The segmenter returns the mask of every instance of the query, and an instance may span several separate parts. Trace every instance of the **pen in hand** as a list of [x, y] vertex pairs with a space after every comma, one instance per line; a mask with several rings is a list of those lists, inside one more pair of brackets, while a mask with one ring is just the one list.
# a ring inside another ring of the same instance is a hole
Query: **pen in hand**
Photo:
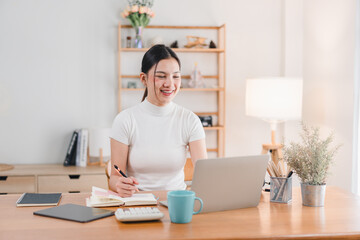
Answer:
[[120, 170], [122, 169], [119, 169], [117, 165], [114, 165], [114, 167], [123, 177], [127, 178], [127, 176]]
[[[124, 174], [121, 169], [119, 169], [117, 165], [114, 165], [114, 167], [123, 177], [128, 178], [126, 174], [125, 176], [125, 172]], [[139, 190], [140, 189], [136, 188], [136, 191], [139, 192]]]

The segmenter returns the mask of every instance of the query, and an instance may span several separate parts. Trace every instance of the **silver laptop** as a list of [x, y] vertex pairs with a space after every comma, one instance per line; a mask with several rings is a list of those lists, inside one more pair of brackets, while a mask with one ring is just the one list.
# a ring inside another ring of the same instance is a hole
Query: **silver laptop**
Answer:
[[[197, 160], [195, 166], [191, 190], [195, 192], [197, 197], [200, 197], [203, 201], [203, 208], [202, 212], [210, 212], [236, 209], [241, 208], [254, 207], [259, 204], [263, 184], [269, 159], [269, 155], [257, 155], [253, 156], [234, 157]], [[197, 205], [194, 209], [198, 209]]]
[[[232, 157], [197, 160], [195, 166], [192, 183], [191, 190], [195, 192], [197, 197], [200, 197], [203, 201], [203, 208], [202, 212], [210, 212], [237, 209], [240, 208], [255, 207], [259, 204], [263, 184], [269, 159], [269, 155], [256, 155], [252, 156]], [[198, 201], [195, 201], [195, 212], [199, 209]], [[164, 201], [160, 204], [167, 205], [167, 201]]]

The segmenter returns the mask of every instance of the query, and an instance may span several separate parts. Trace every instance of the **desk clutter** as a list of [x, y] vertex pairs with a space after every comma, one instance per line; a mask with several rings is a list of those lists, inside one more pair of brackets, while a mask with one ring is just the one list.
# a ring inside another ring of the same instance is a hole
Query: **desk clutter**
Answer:
[[116, 219], [121, 222], [128, 222], [145, 221], [149, 221], [158, 220], [164, 217], [164, 214], [156, 207], [136, 207], [134, 208], [120, 208], [116, 210], [115, 215]]
[[[14, 194], [0, 195], [1, 212], [0, 216], [1, 228], [1, 239], [71, 239], [84, 240], [108, 238], [131, 239], [180, 239], [296, 239], [304, 238], [315, 239], [360, 239], [360, 202], [360, 198], [349, 191], [333, 186], [327, 186], [327, 198], [325, 206], [321, 208], [306, 207], [302, 206], [301, 190], [298, 186], [293, 188], [293, 200], [291, 205], [283, 204], [270, 204], [270, 194], [262, 193], [262, 199], [257, 207], [194, 215], [191, 223], [185, 225], [171, 223], [167, 209], [161, 206], [156, 206], [165, 216], [158, 221], [148, 222], [124, 223], [117, 221], [116, 215], [92, 221], [88, 224], [48, 217], [33, 215], [33, 212], [53, 207], [16, 207], [16, 202], [21, 194]], [[89, 193], [64, 193], [59, 204], [73, 204], [84, 205]], [[166, 191], [156, 191], [152, 192], [161, 201], [166, 200]], [[115, 212], [119, 207], [106, 208]]]
[[59, 206], [36, 211], [32, 214], [36, 215], [55, 218], [66, 220], [74, 221], [83, 223], [88, 222], [106, 217], [114, 215], [114, 211], [103, 209], [87, 207], [75, 204], [65, 204]]
[[267, 170], [270, 176], [270, 201], [272, 202], [283, 203], [289, 203], [292, 199], [292, 175], [293, 173], [284, 162], [283, 158], [279, 158], [281, 159], [276, 159], [277, 163], [276, 164], [272, 158], [269, 162]]
[[23, 193], [17, 201], [16, 204], [17, 207], [36, 206], [51, 206], [58, 205], [62, 195], [61, 193]]
[[157, 204], [157, 200], [153, 194], [149, 193], [136, 193], [132, 195], [134, 196], [124, 198], [119, 196], [120, 195], [110, 190], [107, 190], [93, 186], [92, 188], [92, 192], [90, 197], [86, 199], [86, 205], [89, 207], [101, 207], [120, 206], [124, 206], [147, 205], [155, 205]]

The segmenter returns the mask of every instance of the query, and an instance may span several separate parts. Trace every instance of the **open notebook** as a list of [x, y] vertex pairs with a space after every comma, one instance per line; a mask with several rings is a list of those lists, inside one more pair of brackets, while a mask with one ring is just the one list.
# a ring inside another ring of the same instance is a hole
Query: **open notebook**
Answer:
[[155, 199], [154, 195], [150, 193], [137, 193], [132, 195], [134, 196], [124, 198], [119, 196], [118, 194], [112, 191], [100, 188], [93, 186], [92, 189], [92, 195], [88, 198], [86, 200], [86, 205], [89, 207], [102, 207], [115, 206], [119, 206], [123, 205], [123, 206], [146, 205], [156, 205], [157, 203], [157, 199]]

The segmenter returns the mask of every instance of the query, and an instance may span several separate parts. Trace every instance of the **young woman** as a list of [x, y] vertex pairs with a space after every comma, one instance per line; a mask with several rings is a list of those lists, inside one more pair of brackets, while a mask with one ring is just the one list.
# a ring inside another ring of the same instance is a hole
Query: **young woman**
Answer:
[[[146, 52], [143, 58], [140, 79], [145, 87], [145, 91], [142, 102], [119, 113], [114, 120], [111, 136], [111, 165], [110, 188], [118, 193], [123, 197], [130, 197], [137, 189], [148, 190], [173, 190], [186, 188], [183, 169], [186, 162], [187, 145], [194, 164], [196, 160], [207, 158], [204, 130], [198, 117], [192, 112], [172, 102], [179, 91], [181, 84], [180, 61], [176, 54], [169, 48], [163, 45], [155, 45]], [[116, 164], [129, 178], [122, 177], [114, 167]]]

